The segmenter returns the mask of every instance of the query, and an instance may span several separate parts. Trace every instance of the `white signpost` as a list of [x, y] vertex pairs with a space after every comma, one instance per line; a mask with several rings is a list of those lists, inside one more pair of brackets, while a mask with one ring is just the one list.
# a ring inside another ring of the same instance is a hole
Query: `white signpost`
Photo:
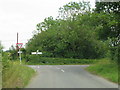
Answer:
[[23, 52], [19, 50], [18, 52], [19, 54]]
[[42, 52], [37, 52], [37, 54], [42, 54]]
[[31, 54], [36, 54], [36, 52], [31, 52]]
[[37, 52], [31, 52], [31, 54], [37, 54], [35, 55], [41, 54], [43, 53], [38, 51], [40, 50], [35, 51]]
[[21, 46], [22, 48], [23, 43], [18, 43], [16, 44], [19, 49], [18, 54], [19, 52], [20, 63], [21, 65], [21, 57], [22, 51], [20, 51]]

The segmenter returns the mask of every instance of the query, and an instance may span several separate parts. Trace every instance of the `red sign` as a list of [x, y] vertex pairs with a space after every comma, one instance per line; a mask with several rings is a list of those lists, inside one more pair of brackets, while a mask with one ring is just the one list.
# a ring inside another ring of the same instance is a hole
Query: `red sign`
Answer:
[[20, 49], [22, 47], [23, 43], [16, 43], [16, 46]]

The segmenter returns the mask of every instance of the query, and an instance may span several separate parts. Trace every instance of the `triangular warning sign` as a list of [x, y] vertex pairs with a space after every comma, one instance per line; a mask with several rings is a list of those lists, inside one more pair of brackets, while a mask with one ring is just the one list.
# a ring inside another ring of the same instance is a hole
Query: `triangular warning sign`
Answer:
[[16, 44], [19, 49], [22, 47], [23, 43], [18, 43]]

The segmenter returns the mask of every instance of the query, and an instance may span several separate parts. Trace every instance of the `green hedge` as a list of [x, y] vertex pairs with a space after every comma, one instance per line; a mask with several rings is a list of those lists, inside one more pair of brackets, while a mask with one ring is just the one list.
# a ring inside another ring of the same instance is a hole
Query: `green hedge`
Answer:
[[111, 47], [110, 50], [110, 56], [111, 60], [112, 60], [116, 62], [120, 63], [118, 60], [120, 55], [119, 50], [120, 52], [120, 47]]
[[62, 64], [60, 65], [67, 64], [92, 64], [97, 62], [98, 60], [93, 59], [95, 60], [91, 59], [80, 59], [66, 58], [55, 58], [45, 57], [41, 57], [38, 55], [30, 55], [29, 58], [29, 62], [26, 63], [29, 64], [39, 64], [37, 65], [42, 64]]

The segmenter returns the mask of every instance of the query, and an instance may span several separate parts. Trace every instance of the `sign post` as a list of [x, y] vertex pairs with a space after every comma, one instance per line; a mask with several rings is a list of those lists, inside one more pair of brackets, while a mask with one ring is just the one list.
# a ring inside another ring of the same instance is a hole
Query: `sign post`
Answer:
[[17, 43], [17, 47], [19, 48], [18, 54], [19, 52], [20, 63], [21, 65], [21, 59], [22, 61], [21, 56], [22, 51], [20, 51], [21, 46], [22, 48], [23, 43]]
[[21, 56], [22, 50], [21, 52], [19, 48], [18, 54], [19, 52], [20, 63], [21, 65], [21, 59], [22, 61]]
[[35, 55], [42, 54], [42, 52], [39, 52], [38, 50], [35, 52], [31, 52], [31, 54], [37, 54]]

